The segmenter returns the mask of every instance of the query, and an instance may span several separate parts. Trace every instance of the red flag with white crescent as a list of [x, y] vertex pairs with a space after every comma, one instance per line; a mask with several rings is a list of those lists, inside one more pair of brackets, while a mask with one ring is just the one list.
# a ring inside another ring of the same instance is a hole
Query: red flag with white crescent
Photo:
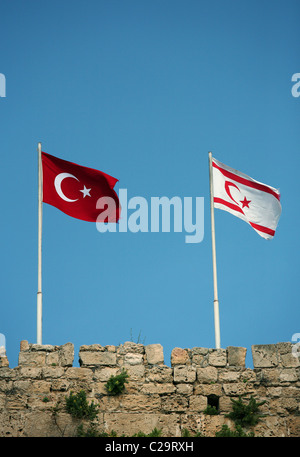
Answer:
[[212, 161], [213, 179], [214, 195], [214, 207], [224, 210], [236, 216], [250, 224], [255, 231], [262, 237], [266, 239], [271, 239], [274, 237], [281, 213], [280, 193], [279, 190], [255, 180], [247, 175], [227, 166], [213, 158]]
[[[101, 171], [76, 164], [53, 156], [42, 151], [43, 187], [43, 202], [52, 205], [68, 215], [72, 217], [86, 221], [95, 222], [118, 222], [121, 209], [119, 199], [113, 188], [119, 180]], [[104, 205], [101, 209], [97, 202], [102, 197], [108, 198], [112, 205]], [[101, 221], [101, 212], [106, 215]]]

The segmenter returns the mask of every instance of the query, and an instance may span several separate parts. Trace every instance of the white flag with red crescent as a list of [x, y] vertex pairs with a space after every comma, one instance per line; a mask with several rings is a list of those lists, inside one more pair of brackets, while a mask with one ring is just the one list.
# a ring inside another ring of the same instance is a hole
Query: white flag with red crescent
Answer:
[[276, 228], [281, 214], [280, 194], [279, 190], [257, 181], [246, 175], [225, 165], [214, 158], [212, 159], [214, 198], [214, 207], [227, 211], [250, 224], [259, 235], [266, 239], [271, 239], [274, 237]]

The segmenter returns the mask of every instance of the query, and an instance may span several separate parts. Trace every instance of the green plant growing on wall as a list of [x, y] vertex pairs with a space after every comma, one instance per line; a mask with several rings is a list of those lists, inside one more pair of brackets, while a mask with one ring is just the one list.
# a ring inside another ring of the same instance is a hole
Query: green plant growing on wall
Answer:
[[254, 437], [254, 432], [252, 431], [247, 434], [243, 429], [243, 427], [252, 426], [256, 425], [259, 421], [264, 415], [260, 412], [260, 408], [266, 401], [257, 402], [255, 398], [251, 396], [247, 404], [242, 401], [242, 397], [240, 395], [238, 399], [231, 399], [233, 406], [233, 411], [225, 416], [231, 419], [235, 424], [235, 429], [231, 430], [227, 425], [223, 425], [220, 431], [216, 432], [215, 437]]
[[208, 405], [206, 409], [202, 412], [205, 414], [210, 415], [218, 415], [219, 413], [216, 407], [214, 406]]
[[253, 396], [250, 397], [248, 404], [243, 403], [241, 395], [238, 400], [232, 399], [231, 400], [233, 404], [233, 411], [226, 415], [226, 416], [234, 421], [236, 425], [245, 426], [253, 426], [257, 424], [263, 415], [260, 411], [260, 406], [262, 406], [266, 401], [257, 402]]
[[117, 437], [117, 433], [113, 430], [109, 433], [105, 432], [99, 432], [94, 424], [92, 424], [85, 430], [83, 426], [83, 424], [80, 424], [77, 429], [77, 437]]
[[121, 394], [124, 391], [125, 387], [125, 383], [129, 382], [128, 381], [127, 378], [129, 378], [129, 374], [128, 376], [126, 369], [125, 371], [124, 368], [120, 374], [115, 376], [111, 376], [105, 385], [106, 391], [107, 389], [108, 394], [113, 396]]
[[[140, 331], [137, 338], [136, 343], [139, 344], [145, 344], [146, 337], [144, 337], [142, 341], [141, 336], [141, 329]], [[133, 342], [134, 342], [133, 337], [132, 327], [130, 330], [130, 341]]]
[[142, 432], [141, 431], [133, 435], [133, 437], [160, 437], [162, 432], [162, 430], [155, 427], [149, 434], [144, 434], [146, 433]]
[[252, 432], [251, 432], [248, 434], [246, 433], [240, 425], [236, 425], [235, 428], [235, 430], [231, 430], [228, 426], [229, 425], [223, 425], [220, 431], [216, 432], [215, 436], [218, 437], [254, 437], [254, 433]]
[[68, 413], [72, 415], [72, 417], [82, 419], [87, 419], [92, 420], [96, 418], [98, 411], [98, 409], [92, 400], [91, 404], [88, 404], [85, 391], [83, 390], [75, 394], [71, 391], [69, 396], [66, 399], [66, 409]]
[[197, 432], [193, 435], [191, 435], [190, 431], [188, 429], [184, 428], [181, 433], [181, 437], [193, 437], [191, 436], [198, 437], [203, 437], [202, 433], [201, 432]]

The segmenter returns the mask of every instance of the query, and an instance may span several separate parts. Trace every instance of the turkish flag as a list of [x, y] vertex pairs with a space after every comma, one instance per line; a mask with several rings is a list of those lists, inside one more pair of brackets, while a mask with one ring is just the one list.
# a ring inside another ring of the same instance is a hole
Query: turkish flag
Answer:
[[[86, 221], [95, 222], [118, 222], [121, 209], [119, 199], [113, 188], [118, 180], [109, 175], [97, 170], [79, 165], [53, 156], [42, 151], [43, 189], [43, 202], [52, 205], [68, 215], [72, 217]], [[103, 197], [100, 204], [99, 198]], [[103, 218], [100, 217], [103, 212]]]
[[247, 175], [225, 165], [213, 158], [212, 163], [213, 174], [214, 202], [214, 207], [227, 211], [245, 221], [262, 237], [266, 239], [271, 239], [274, 237], [281, 213], [280, 194], [279, 190], [255, 180]]

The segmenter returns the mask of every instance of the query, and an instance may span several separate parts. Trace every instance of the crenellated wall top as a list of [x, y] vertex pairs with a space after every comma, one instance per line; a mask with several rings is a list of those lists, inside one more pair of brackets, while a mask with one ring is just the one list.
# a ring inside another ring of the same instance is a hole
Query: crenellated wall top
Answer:
[[[148, 365], [164, 365], [164, 352], [161, 344], [153, 344], [145, 345], [132, 342], [126, 342], [118, 346], [110, 345], [103, 346], [99, 344], [82, 345], [79, 350], [79, 361], [80, 367], [115, 366], [127, 365], [131, 366], [143, 364]], [[245, 363], [247, 348], [230, 346], [225, 349], [217, 349], [198, 347], [187, 349], [176, 347], [171, 352], [171, 368], [181, 365], [201, 367], [212, 366], [217, 368], [228, 367], [245, 368]], [[32, 344], [23, 339], [20, 344], [18, 366], [53, 366], [72, 367], [74, 362], [74, 346], [71, 342], [60, 346], [47, 344], [43, 345]], [[252, 350], [253, 365], [254, 369], [283, 367], [281, 368], [295, 368], [300, 366], [300, 360], [294, 352], [292, 343], [285, 342], [275, 344], [253, 345]], [[9, 361], [3, 353], [0, 357], [0, 367], [9, 367]]]

